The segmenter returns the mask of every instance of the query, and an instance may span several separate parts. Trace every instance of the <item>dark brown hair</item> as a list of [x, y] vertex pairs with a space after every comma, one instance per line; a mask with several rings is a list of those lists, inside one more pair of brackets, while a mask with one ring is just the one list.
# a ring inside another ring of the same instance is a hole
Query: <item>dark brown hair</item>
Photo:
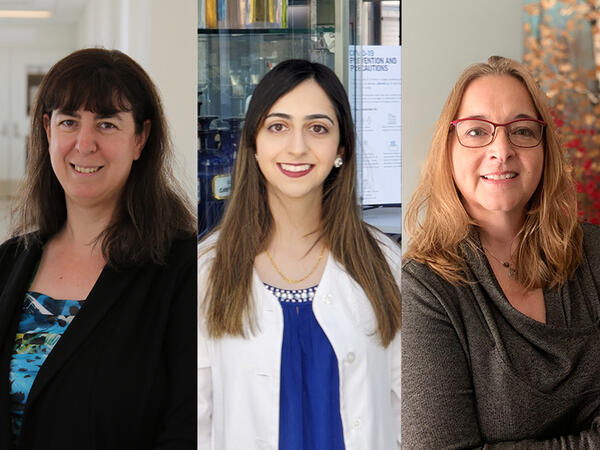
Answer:
[[[16, 217], [13, 235], [21, 235], [26, 242], [34, 236], [46, 238], [58, 232], [65, 223], [67, 215], [64, 191], [52, 169], [43, 118], [46, 114], [50, 117], [55, 110], [76, 111], [81, 108], [98, 114], [109, 115], [122, 111], [132, 112], [136, 135], [142, 132], [145, 120], [151, 122], [150, 133], [139, 159], [134, 162], [122, 193], [121, 201], [109, 225], [97, 238], [108, 264], [117, 267], [151, 261], [162, 264], [174, 238], [195, 236], [196, 220], [184, 193], [174, 177], [171, 168], [173, 153], [161, 102], [156, 88], [145, 71], [132, 59], [120, 51], [91, 48], [74, 52], [57, 62], [42, 80], [31, 115], [31, 129], [25, 180], [22, 184], [14, 213]], [[25, 233], [39, 231], [34, 235]]]
[[342, 155], [344, 163], [339, 169], [332, 170], [324, 182], [322, 205], [321, 235], [332, 254], [358, 283], [368, 296], [378, 322], [378, 335], [383, 345], [387, 346], [400, 328], [401, 316], [400, 291], [376, 239], [362, 220], [356, 192], [356, 170], [355, 137], [350, 107], [345, 90], [333, 71], [323, 65], [302, 60], [289, 60], [279, 64], [265, 75], [254, 91], [247, 113], [234, 172], [232, 196], [223, 219], [219, 227], [220, 233], [215, 246], [215, 257], [209, 275], [205, 306], [208, 333], [214, 337], [245, 334], [245, 322], [253, 323], [250, 298], [254, 258], [268, 247], [274, 223], [267, 200], [266, 183], [255, 158], [257, 133], [272, 105], [280, 98], [304, 81], [312, 79], [325, 91], [333, 105], [340, 128], [340, 147], [345, 148]]

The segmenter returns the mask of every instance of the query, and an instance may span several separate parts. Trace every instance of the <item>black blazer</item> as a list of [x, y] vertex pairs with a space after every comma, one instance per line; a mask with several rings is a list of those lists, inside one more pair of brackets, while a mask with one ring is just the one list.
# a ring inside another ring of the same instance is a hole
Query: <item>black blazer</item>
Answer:
[[[16, 448], [31, 450], [96, 449], [100, 450], [137, 449], [196, 449], [197, 304], [196, 245], [195, 239], [175, 241], [164, 267], [154, 264], [118, 271], [105, 267], [81, 309], [46, 359], [33, 384], [25, 409], [21, 440]], [[33, 245], [26, 249], [13, 239], [0, 246], [0, 381], [0, 421], [0, 449], [11, 449], [9, 389], [9, 364], [26, 291], [41, 253], [41, 244]]]

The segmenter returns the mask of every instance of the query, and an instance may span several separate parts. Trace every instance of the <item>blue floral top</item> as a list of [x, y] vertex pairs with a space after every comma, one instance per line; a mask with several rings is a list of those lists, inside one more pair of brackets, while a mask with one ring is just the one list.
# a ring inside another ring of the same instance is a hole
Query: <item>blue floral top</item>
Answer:
[[25, 299], [21, 318], [15, 340], [13, 353], [10, 363], [9, 381], [10, 385], [10, 410], [12, 418], [12, 429], [14, 442], [18, 440], [21, 430], [23, 415], [28, 396], [34, 381], [44, 361], [82, 306], [84, 302], [73, 300], [55, 300], [43, 294], [32, 292], [28, 292]]
[[317, 287], [297, 290], [285, 290], [264, 284], [278, 299], [283, 311], [284, 323], [281, 362], [279, 442], [279, 450], [345, 450], [340, 410], [338, 361], [330, 342], [317, 321], [312, 310], [312, 303]]

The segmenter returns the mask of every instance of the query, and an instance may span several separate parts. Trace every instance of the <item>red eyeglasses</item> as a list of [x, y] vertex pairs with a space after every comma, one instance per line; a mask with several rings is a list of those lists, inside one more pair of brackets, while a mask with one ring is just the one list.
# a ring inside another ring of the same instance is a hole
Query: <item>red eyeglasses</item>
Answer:
[[450, 122], [454, 127], [456, 131], [458, 140], [462, 146], [470, 148], [478, 148], [486, 146], [492, 143], [496, 136], [497, 127], [505, 127], [508, 140], [512, 145], [522, 148], [529, 148], [537, 146], [542, 141], [544, 127], [546, 123], [538, 119], [528, 118], [517, 119], [506, 123], [495, 123], [484, 119], [464, 118]]

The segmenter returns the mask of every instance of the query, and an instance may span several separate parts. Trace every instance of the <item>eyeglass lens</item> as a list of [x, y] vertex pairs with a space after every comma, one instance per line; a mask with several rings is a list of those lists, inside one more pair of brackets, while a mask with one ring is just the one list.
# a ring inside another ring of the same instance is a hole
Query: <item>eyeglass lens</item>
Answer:
[[[456, 125], [457, 136], [460, 143], [466, 147], [482, 147], [491, 143], [494, 138], [494, 125], [490, 123], [476, 119], [460, 121]], [[536, 121], [527, 119], [522, 119], [506, 125], [506, 130], [508, 138], [511, 144], [520, 147], [534, 147], [540, 143], [542, 136], [543, 125]]]

